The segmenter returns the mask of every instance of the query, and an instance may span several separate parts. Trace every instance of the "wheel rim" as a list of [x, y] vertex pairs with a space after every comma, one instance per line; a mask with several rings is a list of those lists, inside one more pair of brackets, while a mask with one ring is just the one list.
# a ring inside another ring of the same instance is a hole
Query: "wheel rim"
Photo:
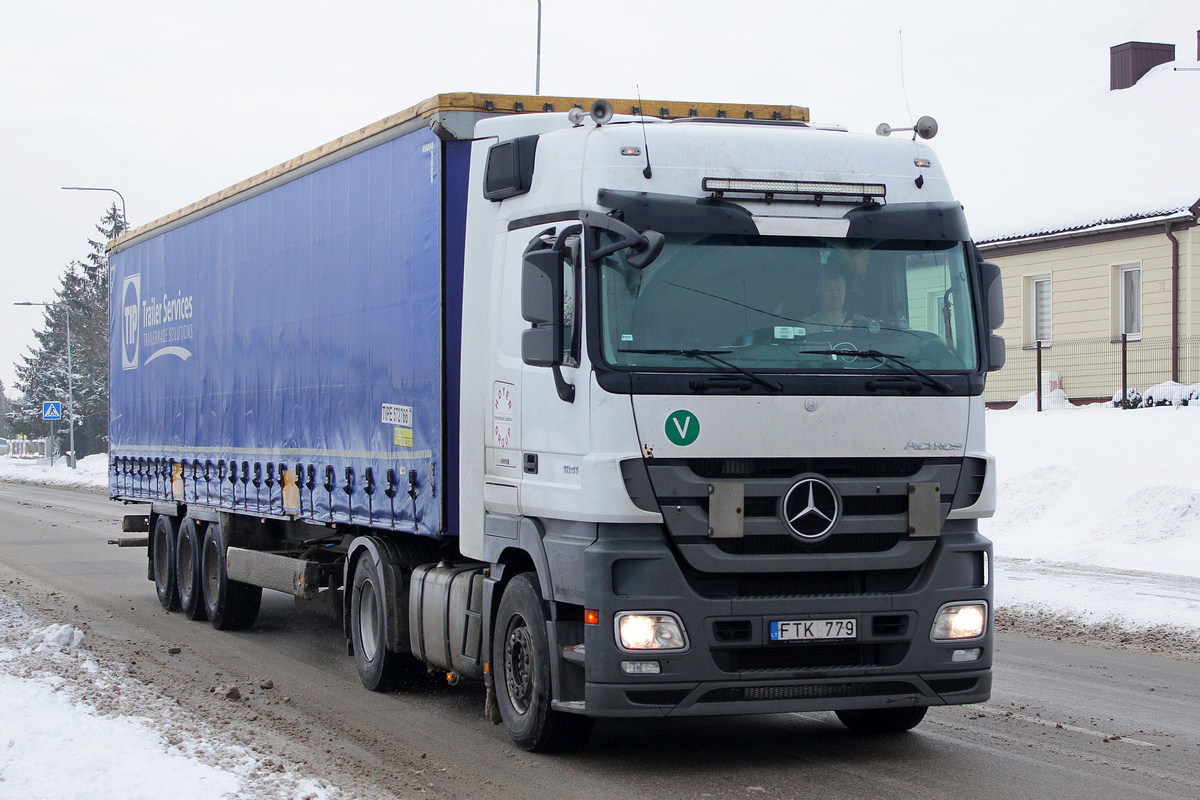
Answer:
[[154, 566], [156, 584], [160, 587], [166, 586], [169, 581], [169, 539], [162, 526], [156, 526], [155, 539]]
[[180, 577], [179, 586], [181, 595], [186, 599], [190, 599], [193, 591], [194, 552], [190, 537], [183, 537], [179, 543], [177, 555], [177, 564]]
[[509, 625], [505, 641], [504, 655], [505, 681], [512, 707], [520, 714], [524, 714], [528, 711], [533, 690], [532, 650], [533, 646], [530, 630], [521, 616], [514, 616]]
[[207, 594], [209, 605], [215, 607], [218, 601], [218, 594], [220, 582], [219, 555], [215, 543], [209, 542], [205, 547], [204, 569], [207, 586]]
[[378, 645], [376, 635], [379, 613], [374, 584], [369, 578], [362, 583], [359, 599], [359, 639], [364, 657], [368, 662], [373, 662], [378, 652]]

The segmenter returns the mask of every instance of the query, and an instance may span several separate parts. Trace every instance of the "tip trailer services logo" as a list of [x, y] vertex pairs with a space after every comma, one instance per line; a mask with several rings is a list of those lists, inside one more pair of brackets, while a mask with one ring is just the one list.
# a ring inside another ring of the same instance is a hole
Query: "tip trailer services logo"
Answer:
[[139, 361], [140, 302], [140, 273], [124, 278], [122, 293], [123, 312], [122, 331], [122, 366], [124, 370], [137, 369]]
[[[147, 364], [162, 356], [175, 356], [186, 362], [193, 353], [181, 344], [195, 338], [193, 321], [194, 304], [193, 295], [183, 296], [177, 292], [175, 298], [167, 294], [142, 300], [140, 274], [125, 277], [122, 293], [122, 366], [125, 370], [137, 369], [141, 363]], [[144, 343], [151, 354], [140, 362], [141, 347]]]

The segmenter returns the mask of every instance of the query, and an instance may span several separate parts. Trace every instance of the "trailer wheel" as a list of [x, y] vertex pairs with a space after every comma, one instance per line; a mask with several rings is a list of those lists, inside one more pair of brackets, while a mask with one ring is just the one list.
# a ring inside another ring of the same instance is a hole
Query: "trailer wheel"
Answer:
[[910, 730], [918, 725], [926, 714], [928, 706], [911, 706], [902, 708], [840, 710], [835, 712], [839, 720], [854, 733], [865, 734], [898, 733]]
[[150, 553], [152, 569], [157, 595], [162, 607], [169, 612], [179, 610], [180, 606], [176, 569], [177, 528], [173, 518], [163, 515], [157, 515], [154, 523], [152, 543], [153, 547]]
[[550, 656], [546, 628], [546, 616], [537, 579], [531, 572], [514, 576], [505, 588], [495, 621], [492, 662], [496, 697], [501, 717], [513, 742], [523, 749], [533, 752], [563, 751], [582, 745], [590, 734], [594, 720], [586, 716], [561, 712], [551, 708]]
[[181, 607], [186, 617], [192, 620], [207, 620], [207, 611], [203, 598], [201, 560], [203, 544], [202, 527], [192, 518], [185, 518], [179, 526], [176, 551], [176, 574]]
[[363, 685], [371, 691], [388, 691], [402, 684], [417, 680], [424, 675], [425, 666], [410, 654], [391, 651], [387, 646], [387, 615], [389, 606], [385, 593], [384, 567], [370, 550], [363, 552], [355, 564], [350, 605], [350, 632], [357, 670]]
[[209, 523], [205, 529], [201, 554], [202, 588], [205, 611], [214, 628], [218, 630], [239, 630], [251, 627], [257, 617], [261, 601], [262, 588], [228, 579], [225, 559], [226, 543], [219, 523]]

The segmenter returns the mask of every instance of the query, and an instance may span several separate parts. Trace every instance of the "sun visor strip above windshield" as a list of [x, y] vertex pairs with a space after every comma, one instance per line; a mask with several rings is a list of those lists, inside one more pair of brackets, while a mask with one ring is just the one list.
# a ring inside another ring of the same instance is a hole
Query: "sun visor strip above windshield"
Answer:
[[874, 239], [879, 240], [969, 241], [970, 237], [962, 207], [956, 203], [915, 203], [859, 208], [849, 212], [843, 217], [849, 221], [848, 238]]
[[742, 206], [728, 201], [651, 193], [600, 189], [597, 194], [597, 205], [617, 211], [623, 221], [641, 232], [648, 228], [679, 233], [754, 235], [759, 233], [751, 213]]

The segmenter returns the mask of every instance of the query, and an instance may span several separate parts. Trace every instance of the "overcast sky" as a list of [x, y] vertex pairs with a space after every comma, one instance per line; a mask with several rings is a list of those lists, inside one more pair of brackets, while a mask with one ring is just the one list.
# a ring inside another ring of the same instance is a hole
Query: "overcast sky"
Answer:
[[[537, 0], [278, 2], [210, 0], [200, 3], [57, 0], [7, 4], [0, 20], [0, 143], [4, 157], [0, 198], [0, 300], [51, 301], [66, 264], [85, 257], [98, 220], [116, 194], [62, 191], [61, 186], [113, 187], [124, 195], [131, 225], [138, 226], [440, 92], [534, 93]], [[932, 143], [961, 198], [987, 187], [955, 186], [956, 162], [994, 157], [971, 146], [971, 128], [1009, 108], [1107, 85], [1109, 47], [1132, 39], [1175, 44], [1179, 57], [1195, 58], [1200, 16], [1195, 0], [1055, 0], [860, 2], [765, 0], [675, 2], [671, 0], [542, 1], [541, 93], [591, 97], [634, 97], [658, 100], [789, 104], [809, 107], [813, 119], [869, 133], [882, 120], [899, 127], [926, 113], [937, 118], [942, 130]], [[0, 303], [0, 379], [11, 392], [17, 363], [42, 321], [42, 310]], [[1033, 133], [1035, 120], [1011, 119], [1014, 148]]]

